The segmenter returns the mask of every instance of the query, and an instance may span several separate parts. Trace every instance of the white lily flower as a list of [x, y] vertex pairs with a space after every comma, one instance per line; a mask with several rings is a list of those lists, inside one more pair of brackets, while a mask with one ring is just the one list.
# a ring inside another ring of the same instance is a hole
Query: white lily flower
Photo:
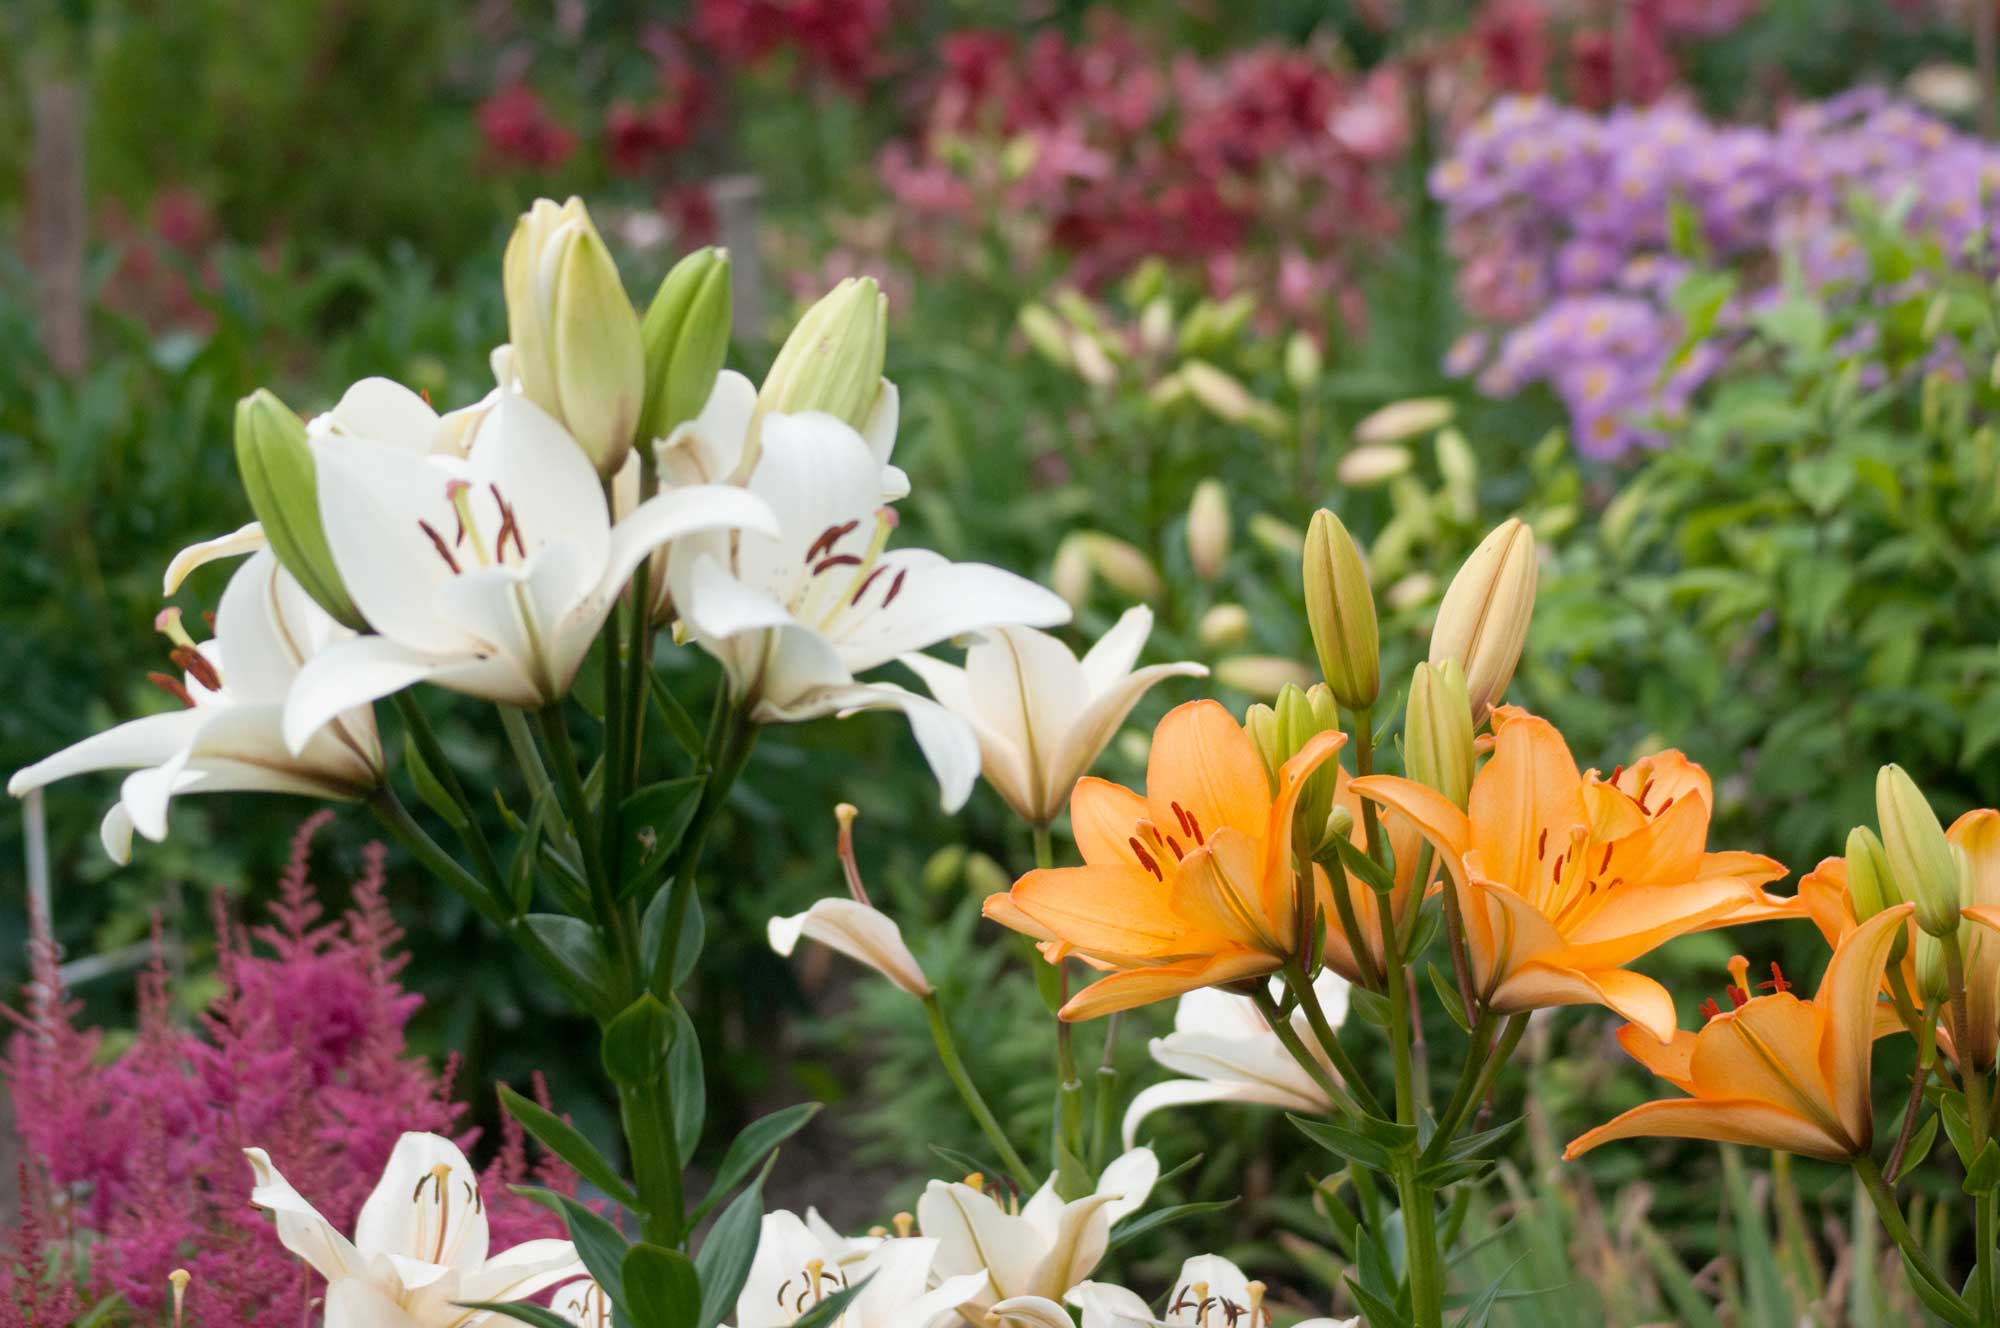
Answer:
[[1059, 639], [1030, 627], [1002, 626], [987, 631], [968, 649], [963, 669], [923, 654], [906, 654], [901, 661], [917, 673], [937, 701], [969, 723], [980, 744], [983, 774], [1008, 805], [1029, 824], [1047, 825], [1063, 812], [1075, 783], [1086, 774], [1141, 696], [1167, 676], [1207, 676], [1207, 667], [1190, 661], [1133, 668], [1154, 623], [1151, 609], [1141, 606], [1128, 610], [1080, 661]]
[[768, 943], [777, 954], [790, 957], [801, 937], [815, 940], [877, 971], [904, 991], [922, 999], [934, 990], [902, 938], [898, 924], [879, 910], [851, 898], [831, 897], [818, 900], [804, 913], [770, 919], [767, 929]]
[[787, 1328], [826, 1297], [866, 1281], [866, 1285], [845, 1308], [833, 1328], [928, 1328], [988, 1287], [984, 1270], [942, 1277], [931, 1287], [933, 1263], [941, 1242], [931, 1237], [895, 1237], [883, 1239], [864, 1249], [840, 1237], [822, 1222], [809, 1222], [788, 1211], [776, 1210], [763, 1215], [755, 1258], [736, 1305], [735, 1328]]
[[[1150, 1085], [1133, 1097], [1123, 1121], [1124, 1145], [1131, 1148], [1143, 1118], [1164, 1107], [1213, 1102], [1257, 1103], [1319, 1116], [1332, 1106], [1325, 1093], [1294, 1060], [1251, 999], [1208, 987], [1181, 996], [1176, 1009], [1174, 1032], [1149, 1041], [1149, 1051], [1156, 1063], [1185, 1077]], [[1328, 969], [1314, 980], [1314, 990], [1331, 1024], [1337, 1027], [1347, 1010], [1349, 983]], [[1290, 1018], [1303, 1044], [1328, 1063], [1301, 1009]], [[1273, 981], [1273, 996], [1281, 994], [1281, 984]]]
[[196, 647], [178, 626], [176, 610], [167, 618], [188, 670], [178, 690], [188, 704], [183, 709], [136, 719], [91, 737], [14, 774], [7, 787], [14, 797], [77, 773], [119, 769], [132, 770], [100, 829], [106, 851], [121, 864], [129, 860], [133, 830], [158, 843], [166, 835], [169, 804], [178, 794], [245, 791], [290, 793], [337, 800], [361, 800], [382, 782], [385, 764], [372, 712], [366, 705], [336, 711], [311, 740], [292, 750], [282, 739], [282, 719], [289, 688], [312, 659], [353, 636], [314, 603], [268, 551], [256, 553], [230, 580], [219, 605], [216, 637]]
[[[419, 454], [464, 455], [472, 430], [497, 400], [495, 392], [471, 406], [441, 415], [419, 394], [385, 377], [370, 377], [352, 384], [334, 407], [306, 422], [309, 439], [359, 437]], [[173, 557], [164, 574], [163, 594], [173, 596], [189, 574], [206, 563], [257, 551], [267, 545], [260, 522], [252, 521], [228, 534], [188, 546]]]
[[531, 1240], [490, 1258], [488, 1225], [475, 1174], [455, 1144], [436, 1134], [406, 1133], [399, 1139], [381, 1179], [361, 1210], [350, 1242], [284, 1179], [263, 1149], [245, 1149], [256, 1179], [250, 1202], [272, 1213], [279, 1241], [327, 1279], [324, 1328], [468, 1328], [494, 1320], [489, 1312], [464, 1309], [454, 1302], [500, 1302], [520, 1300], [582, 1274], [583, 1268], [569, 1240]]
[[[747, 477], [746, 464], [758, 460], [750, 439], [761, 423], [757, 410], [758, 390], [742, 373], [723, 369], [699, 415], [677, 426], [668, 437], [654, 444], [661, 481], [676, 485], [741, 482]], [[877, 397], [859, 433], [881, 468], [882, 502], [892, 502], [909, 495], [908, 475], [890, 462], [899, 422], [899, 392], [893, 383], [882, 378]]]
[[614, 1308], [607, 1294], [594, 1279], [585, 1278], [562, 1286], [551, 1300], [550, 1308], [577, 1328], [614, 1328]]
[[745, 533], [733, 540], [711, 536], [676, 542], [669, 563], [675, 605], [695, 640], [722, 663], [734, 695], [759, 723], [796, 722], [830, 714], [890, 706], [903, 711], [940, 782], [947, 811], [962, 805], [978, 775], [980, 748], [968, 724], [935, 702], [891, 684], [859, 682], [856, 675], [951, 636], [1007, 624], [1054, 625], [1067, 620], [1070, 608], [1055, 594], [1017, 575], [983, 564], [955, 564], [930, 551], [885, 548], [896, 517], [880, 504], [883, 466], [859, 434], [830, 415], [764, 416], [759, 460], [747, 486], [777, 514], [780, 534]]
[[954, 1277], [984, 1269], [992, 1286], [960, 1303], [965, 1317], [976, 1323], [997, 1302], [1028, 1296], [1056, 1301], [1089, 1276], [1106, 1253], [1111, 1225], [1143, 1206], [1159, 1174], [1159, 1160], [1149, 1148], [1130, 1149], [1106, 1167], [1093, 1194], [1065, 1203], [1057, 1196], [1052, 1176], [1016, 1214], [1008, 1211], [991, 1195], [968, 1184], [931, 1181], [917, 1208], [922, 1234], [940, 1240], [935, 1266], [940, 1277]]
[[[1263, 1283], [1249, 1279], [1234, 1262], [1210, 1253], [1186, 1259], [1168, 1297], [1164, 1316], [1155, 1315], [1143, 1299], [1125, 1287], [1088, 1281], [1072, 1289], [1066, 1301], [1082, 1310], [1082, 1328], [1269, 1328], [1272, 1319], [1264, 1303], [1266, 1289]], [[1323, 1317], [1304, 1321], [1294, 1328], [1359, 1328], [1359, 1317], [1339, 1321]], [[1046, 1315], [1039, 1307], [1019, 1306], [1011, 1317], [1030, 1323]]]
[[347, 592], [377, 634], [355, 638], [318, 657], [295, 684], [285, 718], [286, 738], [302, 746], [333, 713], [425, 681], [500, 703], [535, 708], [561, 699], [635, 565], [660, 545], [691, 532], [720, 530], [776, 531], [771, 513], [755, 495], [722, 485], [686, 488], [652, 498], [613, 527], [602, 488], [589, 461], [550, 416], [518, 395], [502, 392], [477, 428], [467, 457], [419, 453], [358, 437], [314, 441], [327, 539]]

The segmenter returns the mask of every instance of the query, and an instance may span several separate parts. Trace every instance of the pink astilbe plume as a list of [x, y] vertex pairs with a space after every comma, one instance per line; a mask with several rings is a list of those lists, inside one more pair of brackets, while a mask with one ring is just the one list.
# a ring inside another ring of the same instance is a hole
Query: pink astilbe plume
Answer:
[[[192, 1029], [175, 1023], [165, 962], [159, 956], [139, 981], [139, 1029], [127, 1050], [102, 1061], [102, 1033], [75, 1026], [76, 1006], [61, 989], [53, 944], [38, 940], [27, 1007], [1, 1065], [36, 1185], [23, 1192], [45, 1195], [0, 1286], [0, 1317], [24, 1301], [51, 1212], [62, 1212], [91, 1242], [87, 1299], [116, 1292], [143, 1314], [155, 1314], [170, 1298], [168, 1274], [180, 1267], [193, 1274], [186, 1301], [188, 1325], [302, 1324], [320, 1292], [316, 1276], [279, 1245], [268, 1221], [248, 1206], [252, 1175], [241, 1150], [262, 1146], [330, 1221], [348, 1231], [403, 1131], [452, 1134], [469, 1149], [473, 1134], [457, 1128], [464, 1108], [450, 1098], [450, 1071], [441, 1074], [407, 1047], [404, 1030], [421, 1001], [396, 980], [408, 957], [395, 951], [402, 936], [385, 903], [382, 848], [372, 844], [344, 915], [327, 922], [307, 873], [311, 841], [331, 815], [322, 811], [301, 825], [268, 924], [246, 931], [215, 901], [219, 993]], [[485, 1197], [498, 1242], [559, 1233], [551, 1215], [506, 1191], [505, 1184], [531, 1174], [523, 1145], [501, 1150], [517, 1160], [488, 1171]]]

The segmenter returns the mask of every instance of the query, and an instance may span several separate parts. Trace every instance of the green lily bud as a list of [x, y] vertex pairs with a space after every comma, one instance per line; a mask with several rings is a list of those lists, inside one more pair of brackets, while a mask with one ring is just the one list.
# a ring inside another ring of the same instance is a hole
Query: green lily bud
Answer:
[[1454, 518], [1460, 521], [1471, 521], [1477, 510], [1477, 461], [1470, 444], [1457, 428], [1446, 428], [1439, 431], [1435, 441], [1437, 464], [1444, 483], [1444, 495]]
[[1951, 996], [1948, 962], [1945, 953], [1943, 941], [1929, 932], [1920, 929], [1916, 934], [1916, 971], [1918, 994], [1921, 1001], [1942, 1005], [1950, 1000]]
[[1318, 342], [1308, 333], [1301, 331], [1292, 333], [1284, 349], [1284, 372], [1287, 381], [1294, 391], [1303, 394], [1313, 390], [1319, 383], [1324, 371], [1324, 358]]
[[234, 444], [241, 481], [268, 543], [279, 562], [328, 614], [353, 630], [366, 630], [366, 623], [348, 595], [328, 545], [318, 502], [316, 469], [303, 422], [272, 392], [262, 388], [237, 403]]
[[1534, 534], [1519, 518], [1510, 518], [1490, 533], [1461, 567], [1445, 593], [1431, 637], [1429, 659], [1433, 664], [1455, 659], [1463, 669], [1475, 727], [1484, 720], [1511, 680], [1524, 646], [1533, 609], [1537, 571]]
[[1248, 638], [1252, 625], [1248, 610], [1239, 603], [1228, 602], [1214, 605], [1203, 614], [1197, 626], [1197, 634], [1202, 644], [1213, 647], [1227, 647], [1237, 645]]
[[1020, 309], [1017, 319], [1020, 330], [1033, 349], [1055, 367], [1068, 371], [1074, 367], [1074, 359], [1067, 328], [1055, 314], [1040, 304], [1031, 303]]
[[1909, 775], [1898, 766], [1890, 763], [1879, 771], [1876, 786], [1876, 801], [1886, 858], [1900, 894], [1915, 903], [1915, 918], [1921, 931], [1940, 938], [1955, 932], [1959, 922], [1961, 870], [1936, 814]]
[[1467, 806], [1474, 765], [1473, 730], [1470, 701], [1462, 671], [1457, 661], [1448, 659], [1437, 664], [1419, 663], [1413, 673], [1406, 715], [1406, 765], [1412, 779], [1436, 790], [1463, 810]]
[[1867, 826], [1856, 826], [1848, 835], [1845, 848], [1845, 865], [1849, 898], [1857, 922], [1864, 922], [1883, 911], [1904, 902], [1888, 862], [1881, 840]]
[[[1307, 690], [1289, 685], [1279, 692], [1276, 708], [1276, 726], [1281, 766], [1320, 733], [1340, 728], [1335, 698], [1325, 684], [1315, 684]], [[1338, 763], [1329, 760], [1307, 781], [1300, 795], [1296, 816], [1298, 825], [1308, 828], [1312, 838], [1307, 849], [1317, 852], [1328, 816], [1332, 810]]]
[[1249, 535], [1258, 545], [1276, 557], [1297, 559], [1302, 556], [1305, 539], [1304, 534], [1291, 524], [1267, 513], [1257, 513], [1252, 516], [1247, 525]]
[[1324, 678], [1340, 704], [1354, 711], [1372, 706], [1379, 692], [1379, 634], [1373, 594], [1359, 549], [1340, 520], [1327, 509], [1316, 511], [1308, 528], [1303, 561], [1305, 602], [1310, 630]]
[[1250, 705], [1245, 711], [1243, 726], [1256, 748], [1264, 766], [1274, 794], [1276, 790], [1276, 772], [1284, 761], [1277, 717], [1274, 707], [1261, 702]]
[[714, 388], [728, 348], [733, 310], [730, 261], [726, 250], [710, 246], [686, 255], [666, 274], [640, 326], [645, 362], [645, 396], [637, 436], [646, 443], [666, 438], [678, 425], [697, 416]]
[[1227, 491], [1220, 480], [1211, 478], [1201, 482], [1195, 489], [1188, 511], [1186, 535], [1190, 563], [1197, 577], [1210, 582], [1215, 580], [1228, 556], [1231, 542], [1231, 518]]
[[1179, 376], [1195, 399], [1212, 414], [1225, 422], [1244, 425], [1267, 435], [1274, 435], [1285, 429], [1287, 418], [1272, 405], [1254, 396], [1238, 378], [1204, 360], [1190, 359], [1180, 367]]
[[784, 344], [764, 380], [758, 399], [758, 413], [819, 411], [839, 418], [858, 430], [864, 427], [879, 395], [886, 353], [886, 298], [873, 278], [846, 278], [803, 315]]
[[629, 452], [647, 393], [647, 362], [638, 319], [612, 259], [580, 199], [572, 198], [560, 206], [543, 198], [521, 217], [505, 252], [503, 272], [513, 359], [524, 395], [563, 424], [605, 477], [616, 474]]

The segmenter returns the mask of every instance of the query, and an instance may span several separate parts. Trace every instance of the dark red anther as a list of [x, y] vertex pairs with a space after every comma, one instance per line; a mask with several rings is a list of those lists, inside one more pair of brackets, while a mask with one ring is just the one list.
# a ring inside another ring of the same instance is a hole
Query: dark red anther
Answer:
[[1740, 1008], [1751, 999], [1751, 994], [1743, 988], [1730, 984], [1724, 989], [1734, 1008]]
[[1778, 963], [1774, 961], [1770, 965], [1772, 977], [1769, 981], [1758, 984], [1758, 990], [1779, 993], [1792, 991], [1792, 985], [1784, 976]]
[[169, 652], [169, 658], [186, 673], [190, 675], [206, 689], [212, 692], [221, 690], [222, 681], [212, 662], [195, 649], [187, 646], [179, 646]]
[[1543, 827], [1538, 835], [1537, 848], [1537, 861], [1544, 859], [1548, 834], [1548, 827]]
[[1699, 1009], [1706, 1019], [1711, 1020], [1719, 1016], [1722, 1012], [1718, 1004], [1714, 999], [1710, 998], [1702, 1003]]
[[1165, 843], [1177, 862], [1184, 859], [1184, 851], [1175, 839], [1170, 836], [1165, 836]]
[[859, 566], [862, 560], [859, 556], [848, 554], [834, 554], [824, 558], [811, 568], [811, 575], [817, 576], [833, 568], [843, 566]]
[[898, 571], [896, 576], [885, 596], [882, 607], [887, 608], [899, 594], [907, 575], [907, 568]]
[[1638, 807], [1643, 811], [1647, 811], [1646, 800], [1653, 784], [1653, 779], [1649, 776], [1642, 785], [1636, 799]]
[[148, 671], [147, 678], [150, 683], [188, 708], [193, 708], [195, 703], [184, 685], [180, 680], [158, 671]]
[[437, 552], [454, 574], [459, 574], [461, 570], [451, 550], [438, 532], [428, 521], [420, 520], [418, 525], [429, 538]]
[[1676, 796], [1668, 796], [1657, 810], [1656, 815], [1664, 815], [1676, 800]]
[[502, 525], [496, 540], [495, 560], [503, 560], [505, 547], [510, 534], [513, 539], [519, 556], [524, 559], [527, 555], [518, 520], [514, 508], [502, 496], [496, 483], [489, 486], [493, 498], [502, 515]]
[[1128, 840], [1141, 865], [1159, 880], [1163, 881], [1163, 874], [1157, 862], [1147, 851], [1135, 835]]
[[1596, 873], [1600, 876], [1607, 870], [1614, 851], [1614, 844], [1605, 845], [1603, 858]]
[[819, 535], [805, 553], [805, 562], [812, 563], [824, 553], [830, 552], [839, 541], [858, 527], [859, 519], [840, 524], [830, 526]]
[[884, 565], [878, 564], [863, 580], [853, 595], [853, 602], [858, 604], [875, 581], [886, 570]]
[[1615, 785], [1621, 777], [1624, 770], [1622, 763], [1614, 767], [1608, 782]]

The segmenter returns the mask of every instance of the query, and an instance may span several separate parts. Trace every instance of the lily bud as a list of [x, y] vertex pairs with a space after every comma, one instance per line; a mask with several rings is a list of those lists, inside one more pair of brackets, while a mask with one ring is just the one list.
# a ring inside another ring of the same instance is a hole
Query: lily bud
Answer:
[[1468, 803], [1474, 763], [1473, 728], [1470, 703], [1461, 667], [1454, 659], [1435, 664], [1421, 663], [1414, 667], [1406, 715], [1406, 765], [1411, 778], [1437, 791], [1463, 810]]
[[1215, 580], [1228, 556], [1231, 542], [1231, 518], [1227, 491], [1218, 479], [1203, 480], [1196, 488], [1188, 510], [1186, 537], [1190, 562], [1197, 577], [1204, 581]]
[[1897, 765], [1889, 763], [1879, 771], [1876, 786], [1877, 809], [1886, 859], [1901, 894], [1915, 903], [1915, 918], [1921, 931], [1940, 938], [1950, 935], [1958, 927], [1960, 903], [1960, 867], [1935, 813], [1910, 776]]
[[1848, 835], [1845, 848], [1845, 865], [1849, 898], [1857, 922], [1864, 922], [1883, 911], [1904, 902], [1886, 857], [1881, 840], [1867, 826], [1856, 826]]
[[1213, 647], [1225, 647], [1239, 644], [1249, 636], [1252, 624], [1248, 610], [1241, 604], [1231, 602], [1214, 605], [1204, 613], [1197, 626], [1197, 634], [1202, 644]]
[[1324, 370], [1324, 359], [1318, 342], [1308, 333], [1300, 331], [1293, 333], [1286, 343], [1284, 354], [1284, 372], [1287, 381], [1294, 391], [1303, 394], [1309, 392], [1318, 385]]
[[365, 620], [350, 599], [330, 551], [319, 507], [315, 464], [303, 422], [272, 392], [262, 388], [237, 403], [234, 444], [241, 481], [268, 543], [279, 562], [328, 614], [354, 630], [366, 630]]
[[764, 380], [758, 399], [758, 413], [792, 413], [818, 411], [835, 416], [858, 430], [865, 425], [880, 392], [886, 353], [886, 298], [873, 278], [846, 278], [805, 312], [780, 350]]
[[1058, 546], [1052, 561], [1050, 583], [1055, 592], [1074, 608], [1082, 606], [1089, 597], [1094, 577], [1091, 561], [1086, 548], [1086, 535], [1080, 531], [1064, 538]]
[[1275, 794], [1277, 772], [1284, 760], [1277, 716], [1273, 706], [1261, 702], [1250, 705], [1245, 711], [1243, 726], [1257, 750]]
[[1129, 598], [1149, 601], [1159, 597], [1163, 589], [1159, 575], [1150, 559], [1139, 549], [1130, 543], [1099, 532], [1087, 532], [1078, 538], [1092, 572]]
[[1916, 934], [1916, 978], [1919, 998], [1926, 1003], [1945, 1004], [1951, 997], [1949, 970], [1943, 942], [1929, 932], [1920, 929]]
[[646, 390], [637, 437], [645, 442], [666, 438], [680, 424], [697, 416], [712, 392], [728, 348], [732, 317], [731, 271], [727, 250], [710, 246], [687, 255], [673, 267], [662, 282], [643, 320], [641, 331], [646, 371]]
[[1490, 533], [1461, 567], [1445, 593], [1431, 637], [1429, 662], [1457, 661], [1463, 669], [1475, 727], [1484, 720], [1510, 682], [1524, 646], [1533, 609], [1537, 572], [1534, 535], [1526, 524], [1511, 517]]
[[1355, 442], [1366, 445], [1395, 443], [1428, 434], [1441, 427], [1453, 418], [1455, 407], [1449, 399], [1433, 397], [1403, 400], [1386, 405], [1372, 413], [1356, 425], [1353, 434]]
[[524, 395], [564, 425], [603, 476], [615, 475], [628, 455], [646, 398], [646, 360], [639, 322], [611, 257], [579, 198], [560, 205], [543, 198], [521, 217], [504, 255], [504, 280], [512, 358]]
[[1340, 520], [1327, 509], [1316, 511], [1308, 528], [1303, 561], [1305, 602], [1310, 630], [1324, 678], [1341, 705], [1353, 711], [1372, 706], [1379, 692], [1379, 638], [1376, 610], [1367, 572], [1358, 548]]
[[1019, 327], [1032, 348], [1051, 364], [1066, 371], [1074, 367], [1074, 358], [1067, 330], [1059, 318], [1044, 306], [1031, 303], [1022, 308], [1017, 317]]
[[[1340, 728], [1335, 698], [1324, 683], [1306, 689], [1288, 685], [1279, 692], [1276, 708], [1276, 728], [1282, 765], [1320, 733]], [[1309, 851], [1316, 851], [1322, 841], [1322, 833], [1333, 804], [1338, 763], [1329, 761], [1310, 777], [1301, 790], [1296, 815], [1298, 824], [1309, 829]]]
[[1255, 542], [1273, 555], [1283, 558], [1300, 558], [1304, 548], [1304, 534], [1295, 526], [1267, 513], [1257, 513], [1250, 518], [1247, 527], [1249, 535]]
[[1139, 343], [1144, 351], [1152, 355], [1162, 355], [1172, 347], [1174, 336], [1174, 311], [1170, 300], [1163, 295], [1148, 301], [1141, 313], [1138, 324]]
[[1235, 376], [1204, 360], [1190, 359], [1181, 366], [1179, 375], [1194, 398], [1212, 414], [1227, 423], [1242, 424], [1267, 434], [1279, 432], [1285, 427], [1285, 417], [1273, 405], [1258, 398]]
[[1406, 447], [1392, 442], [1357, 446], [1345, 454], [1336, 465], [1336, 476], [1342, 485], [1352, 488], [1375, 487], [1408, 473], [1414, 464], [1414, 458]]
[[1311, 671], [1297, 662], [1285, 657], [1269, 655], [1238, 655], [1217, 661], [1213, 674], [1219, 684], [1253, 695], [1275, 695], [1288, 684], [1303, 686], [1313, 682]]
[[1471, 521], [1477, 509], [1477, 461], [1470, 445], [1462, 433], [1454, 427], [1439, 431], [1435, 443], [1438, 468], [1444, 483], [1444, 492], [1454, 518], [1461, 521]]

